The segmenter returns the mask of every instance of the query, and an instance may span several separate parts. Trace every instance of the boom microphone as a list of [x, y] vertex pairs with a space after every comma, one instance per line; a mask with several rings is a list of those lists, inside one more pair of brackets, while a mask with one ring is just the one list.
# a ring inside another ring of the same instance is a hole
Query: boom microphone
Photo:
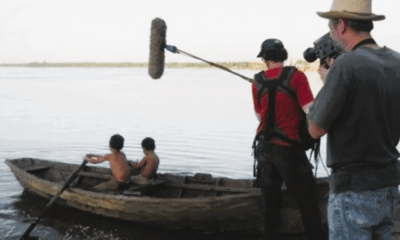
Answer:
[[148, 72], [150, 76], [154, 79], [158, 79], [162, 76], [164, 68], [164, 62], [165, 58], [164, 54], [164, 50], [166, 43], [166, 24], [161, 18], [156, 18], [152, 20], [151, 26], [150, 49], [150, 55], [149, 59]]
[[166, 43], [166, 25], [164, 21], [159, 18], [154, 18], [151, 25], [150, 48], [150, 53], [148, 69], [149, 75], [154, 79], [159, 79], [163, 73], [165, 57], [164, 48], [173, 53], [179, 53], [199, 60], [207, 63], [212, 66], [214, 66], [229, 72], [238, 76], [250, 82], [253, 82], [253, 79], [248, 78], [225, 67], [215, 63], [207, 61], [178, 49], [177, 47], [168, 45]]

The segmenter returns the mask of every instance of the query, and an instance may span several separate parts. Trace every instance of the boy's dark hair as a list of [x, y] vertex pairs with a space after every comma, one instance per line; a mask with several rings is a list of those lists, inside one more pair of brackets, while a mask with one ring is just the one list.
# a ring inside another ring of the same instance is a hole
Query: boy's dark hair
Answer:
[[279, 62], [283, 62], [287, 59], [288, 55], [286, 49], [275, 49], [271, 50], [268, 50], [263, 53], [262, 58], [266, 61], [271, 60], [269, 61]]
[[141, 145], [143, 148], [149, 151], [155, 150], [155, 143], [154, 139], [153, 139], [149, 137], [148, 137], [144, 139], [143, 138]]
[[261, 46], [261, 50], [257, 57], [261, 57], [262, 58], [266, 61], [282, 62], [286, 60], [288, 56], [288, 54], [282, 43], [279, 39], [268, 39], [263, 42]]
[[114, 134], [116, 135], [113, 135], [110, 139], [109, 145], [114, 149], [119, 151], [123, 148], [124, 142], [124, 138], [120, 135], [118, 134]]

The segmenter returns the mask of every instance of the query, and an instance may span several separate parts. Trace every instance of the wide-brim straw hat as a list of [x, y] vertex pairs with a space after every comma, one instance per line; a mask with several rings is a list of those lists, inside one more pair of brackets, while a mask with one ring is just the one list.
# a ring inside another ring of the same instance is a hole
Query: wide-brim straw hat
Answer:
[[331, 8], [329, 12], [317, 12], [318, 15], [323, 18], [340, 18], [360, 20], [371, 20], [373, 21], [382, 20], [386, 19], [384, 15], [377, 15], [372, 13], [371, 8], [371, 0], [334, 0]]

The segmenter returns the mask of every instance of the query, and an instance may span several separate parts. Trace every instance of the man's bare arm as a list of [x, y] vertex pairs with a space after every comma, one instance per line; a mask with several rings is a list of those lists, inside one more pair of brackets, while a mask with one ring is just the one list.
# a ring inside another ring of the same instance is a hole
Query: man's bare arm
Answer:
[[309, 133], [312, 138], [316, 139], [321, 137], [327, 133], [328, 132], [321, 127], [315, 124], [309, 120], [308, 121], [308, 129]]
[[[315, 139], [319, 138], [327, 133], [322, 127], [320, 127], [309, 120], [308, 121], [308, 130], [311, 137]], [[307, 104], [302, 108], [305, 113], [307, 114], [309, 113], [309, 109], [313, 103], [314, 102], [311, 102]]]

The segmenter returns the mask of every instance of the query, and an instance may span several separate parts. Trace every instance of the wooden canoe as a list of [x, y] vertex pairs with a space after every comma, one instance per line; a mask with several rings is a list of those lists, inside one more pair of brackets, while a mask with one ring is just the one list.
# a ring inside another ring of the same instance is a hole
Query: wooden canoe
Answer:
[[[262, 229], [262, 222], [260, 208], [260, 190], [254, 187], [254, 179], [241, 179], [215, 178], [208, 174], [197, 174], [193, 176], [187, 176], [175, 174], [158, 174], [154, 185], [146, 187], [132, 186], [130, 190], [122, 192], [93, 192], [92, 187], [111, 178], [111, 171], [106, 168], [91, 166], [86, 166], [72, 185], [60, 197], [57, 203], [93, 214], [151, 225], [163, 228], [187, 228], [200, 231], [227, 231], [231, 230], [261, 233]], [[78, 168], [80, 164], [72, 164], [29, 158], [22, 158], [5, 161], [25, 190], [49, 199], [58, 193], [64, 184], [64, 179], [72, 172]], [[298, 233], [304, 231], [299, 211], [293, 199], [283, 186], [281, 220], [281, 233]], [[317, 179], [317, 192], [323, 221], [326, 225], [326, 207], [329, 189], [327, 179]]]

